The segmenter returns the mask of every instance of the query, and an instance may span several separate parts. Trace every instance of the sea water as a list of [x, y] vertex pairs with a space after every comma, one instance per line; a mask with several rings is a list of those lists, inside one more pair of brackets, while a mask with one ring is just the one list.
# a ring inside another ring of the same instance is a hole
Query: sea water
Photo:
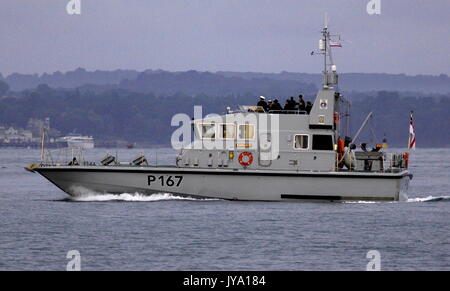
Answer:
[[[86, 193], [76, 198], [70, 197], [39, 175], [23, 170], [26, 164], [39, 160], [40, 151], [31, 149], [0, 149], [0, 270], [65, 270], [68, 263], [67, 252], [77, 250], [81, 258], [81, 270], [365, 270], [370, 260], [366, 256], [370, 250], [379, 251], [382, 270], [450, 270], [450, 149], [417, 149], [411, 156], [410, 169], [415, 176], [411, 182], [408, 202], [374, 203], [357, 202], [341, 203], [243, 202], [206, 199], [179, 198], [166, 193], [144, 196], [137, 193], [124, 193], [120, 195]], [[125, 149], [119, 150], [95, 149], [86, 152], [86, 158], [98, 162], [108, 151], [122, 161], [128, 161], [140, 154], [145, 154], [151, 163], [174, 164], [175, 154], [172, 149]]]

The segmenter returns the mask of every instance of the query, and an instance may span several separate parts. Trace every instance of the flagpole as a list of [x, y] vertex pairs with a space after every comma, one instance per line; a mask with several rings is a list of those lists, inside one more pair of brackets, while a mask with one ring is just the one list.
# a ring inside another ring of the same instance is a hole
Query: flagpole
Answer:
[[[414, 150], [415, 148], [415, 131], [413, 119], [413, 115], [414, 111], [410, 111], [410, 119], [409, 132], [410, 130], [408, 137], [408, 154], [410, 151], [411, 147], [411, 143], [413, 143]], [[412, 128], [412, 133], [411, 131]]]
[[412, 111], [410, 111], [410, 116], [408, 130], [408, 142], [407, 149], [408, 155], [409, 157], [410, 148], [411, 136], [410, 129], [411, 125]]
[[414, 111], [410, 111], [409, 133], [408, 136], [408, 149], [406, 155], [407, 162], [406, 160], [407, 165], [408, 165], [408, 162], [411, 149], [415, 150], [415, 144], [416, 140], [414, 124], [413, 115]]
[[407, 151], [403, 156], [403, 157], [405, 160], [405, 167], [408, 168], [409, 160], [410, 151], [411, 133], [411, 119], [412, 115], [411, 114], [412, 110], [410, 113], [410, 117], [408, 127], [408, 140]]

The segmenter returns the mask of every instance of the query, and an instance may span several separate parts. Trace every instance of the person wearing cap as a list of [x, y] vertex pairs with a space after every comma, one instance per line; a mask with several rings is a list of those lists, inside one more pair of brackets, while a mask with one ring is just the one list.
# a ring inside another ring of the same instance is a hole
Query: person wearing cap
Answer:
[[267, 105], [267, 111], [274, 110], [273, 105], [273, 101], [272, 100], [268, 100]]
[[265, 97], [264, 96], [260, 96], [259, 99], [259, 103], [258, 101], [257, 106], [261, 106], [264, 110], [265, 111], [269, 110], [268, 109], [268, 105], [265, 100]]

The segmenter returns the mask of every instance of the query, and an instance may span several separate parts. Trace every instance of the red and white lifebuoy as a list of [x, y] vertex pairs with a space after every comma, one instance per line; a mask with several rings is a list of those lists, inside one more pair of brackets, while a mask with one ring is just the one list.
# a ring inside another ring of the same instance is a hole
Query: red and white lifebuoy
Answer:
[[242, 152], [239, 156], [239, 162], [242, 166], [246, 167], [252, 164], [253, 160], [253, 157], [251, 153], [249, 152]]

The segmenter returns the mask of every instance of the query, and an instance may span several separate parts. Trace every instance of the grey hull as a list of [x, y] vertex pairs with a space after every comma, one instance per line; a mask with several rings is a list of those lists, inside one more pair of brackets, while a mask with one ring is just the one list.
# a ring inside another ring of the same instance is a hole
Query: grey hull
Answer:
[[78, 195], [86, 190], [101, 193], [139, 193], [143, 194], [164, 193], [172, 193], [176, 195], [234, 200], [271, 201], [288, 201], [315, 200], [328, 201], [351, 200], [383, 201], [401, 201], [407, 199], [406, 195], [411, 175], [408, 171], [397, 173], [324, 172], [262, 171], [215, 169], [185, 169], [166, 167], [114, 167], [52, 166], [33, 169], [46, 178], [62, 190], [70, 195]]

